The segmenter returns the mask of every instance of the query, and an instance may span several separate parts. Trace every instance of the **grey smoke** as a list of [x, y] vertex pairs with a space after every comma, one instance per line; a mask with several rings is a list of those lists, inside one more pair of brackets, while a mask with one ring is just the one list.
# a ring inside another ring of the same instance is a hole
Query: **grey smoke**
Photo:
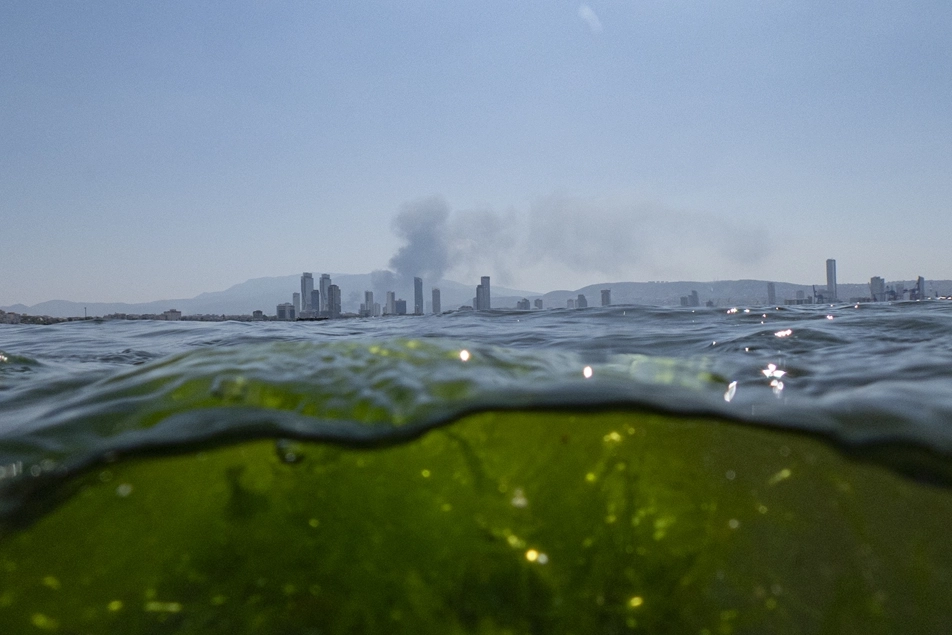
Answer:
[[393, 232], [407, 243], [390, 259], [389, 263], [400, 278], [407, 279], [418, 276], [434, 280], [441, 279], [449, 264], [449, 251], [447, 243], [446, 228], [450, 212], [447, 202], [442, 197], [435, 196], [404, 203], [392, 224]]
[[442, 197], [431, 197], [403, 204], [393, 223], [394, 232], [406, 242], [389, 261], [396, 273], [396, 282], [419, 276], [435, 281], [451, 270], [468, 279], [491, 272], [502, 284], [512, 284], [515, 273], [532, 268], [560, 267], [584, 274], [612, 276], [632, 275], [632, 271], [653, 272], [662, 277], [679, 275], [679, 270], [698, 263], [746, 265], [763, 261], [771, 251], [767, 231], [709, 215], [649, 203], [611, 202], [554, 195], [538, 199], [526, 212], [482, 210], [453, 211]]

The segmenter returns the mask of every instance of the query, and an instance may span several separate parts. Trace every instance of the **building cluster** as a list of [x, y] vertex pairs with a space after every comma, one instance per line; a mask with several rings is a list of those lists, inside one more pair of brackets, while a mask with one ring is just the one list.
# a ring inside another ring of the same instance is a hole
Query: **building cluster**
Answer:
[[277, 305], [277, 320], [315, 319], [324, 318], [336, 318], [341, 316], [341, 295], [340, 288], [332, 283], [329, 274], [322, 274], [315, 289], [313, 274], [306, 272], [301, 275], [301, 291], [292, 294], [292, 302], [287, 302]]
[[[907, 289], [898, 285], [887, 286], [884, 279], [878, 276], [871, 277], [869, 284], [869, 295], [860, 297], [840, 298], [837, 285], [836, 259], [827, 259], [826, 264], [826, 286], [818, 289], [814, 286], [812, 296], [808, 297], [804, 291], [797, 291], [795, 298], [784, 299], [784, 305], [797, 305], [827, 303], [844, 301], [855, 302], [879, 302], [909, 300], [913, 301], [927, 299], [926, 282], [922, 276], [918, 277], [915, 286], [911, 289]], [[776, 291], [774, 283], [768, 283], [768, 303], [776, 305]]]
[[0, 324], [33, 324], [44, 325], [55, 324], [65, 322], [80, 321], [93, 318], [78, 317], [58, 318], [60, 317], [26, 315], [14, 312], [7, 312], [0, 309]]
[[[378, 317], [382, 315], [408, 315], [407, 301], [396, 297], [395, 291], [387, 291], [383, 305], [375, 301], [374, 292], [369, 290], [364, 292], [364, 299], [357, 314], [343, 314], [341, 307], [341, 291], [338, 285], [333, 284], [329, 274], [321, 274], [316, 289], [312, 272], [304, 272], [301, 277], [301, 291], [292, 293], [292, 301], [277, 305], [277, 320], [302, 320], [333, 319], [343, 317]], [[413, 315], [424, 315], [424, 291], [422, 278], [414, 277]], [[434, 286], [431, 290], [432, 312], [439, 315], [442, 311], [440, 289]], [[488, 277], [483, 279], [488, 286]]]

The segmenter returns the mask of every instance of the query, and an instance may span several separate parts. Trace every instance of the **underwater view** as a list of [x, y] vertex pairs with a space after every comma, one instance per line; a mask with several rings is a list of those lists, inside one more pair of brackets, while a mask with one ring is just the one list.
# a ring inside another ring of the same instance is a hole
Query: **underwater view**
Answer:
[[952, 304], [936, 301], [787, 307], [687, 308], [616, 306], [580, 310], [498, 311], [308, 322], [220, 323], [92, 320], [47, 326], [0, 324], [0, 633], [286, 633], [290, 634], [385, 633], [533, 634], [538, 633], [948, 633], [952, 609]]

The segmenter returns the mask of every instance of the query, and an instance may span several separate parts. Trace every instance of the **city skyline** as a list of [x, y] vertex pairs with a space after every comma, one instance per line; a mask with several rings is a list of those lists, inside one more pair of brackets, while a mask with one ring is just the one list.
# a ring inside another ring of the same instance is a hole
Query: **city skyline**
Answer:
[[[523, 289], [579, 288], [591, 280], [817, 280], [814, 264], [836, 253], [839, 280], [902, 279], [912, 270], [936, 279], [952, 279], [952, 266], [940, 237], [952, 232], [952, 90], [947, 71], [952, 48], [952, 4], [933, 0], [906, 5], [883, 3], [618, 3], [572, 3], [388, 4], [249, 3], [181, 5], [7, 3], [0, 9], [1, 137], [0, 154], [0, 306], [63, 299], [130, 302], [187, 297], [254, 278], [321, 268], [337, 272], [391, 269], [402, 274], [467, 281], [488, 273], [495, 283]], [[417, 262], [400, 254], [424, 233], [435, 247]]]

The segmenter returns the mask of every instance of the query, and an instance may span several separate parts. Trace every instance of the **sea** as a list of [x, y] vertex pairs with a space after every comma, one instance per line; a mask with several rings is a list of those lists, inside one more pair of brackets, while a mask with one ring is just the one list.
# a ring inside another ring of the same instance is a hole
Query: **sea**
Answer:
[[507, 310], [301, 322], [221, 322], [92, 320], [46, 325], [0, 325], [0, 633], [448, 633], [471, 634], [574, 633], [949, 633], [952, 610], [952, 301], [700, 308], [633, 306], [528, 311]]

